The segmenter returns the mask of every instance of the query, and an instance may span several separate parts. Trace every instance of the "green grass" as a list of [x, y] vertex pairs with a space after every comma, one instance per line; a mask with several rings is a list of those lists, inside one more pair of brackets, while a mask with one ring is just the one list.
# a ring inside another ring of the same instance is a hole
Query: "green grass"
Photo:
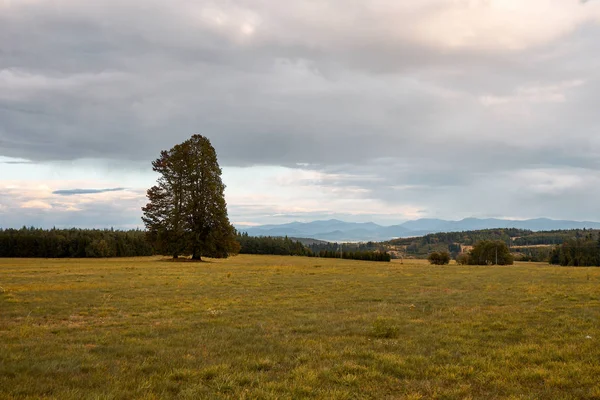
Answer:
[[202, 263], [173, 263], [154, 258], [82, 260], [0, 259], [0, 398], [115, 399], [209, 398], [286, 399], [311, 398], [334, 399], [370, 398], [375, 399], [600, 399], [600, 268], [571, 268], [522, 263], [511, 267], [430, 266], [422, 262], [376, 263], [346, 260], [267, 256], [241, 256]]

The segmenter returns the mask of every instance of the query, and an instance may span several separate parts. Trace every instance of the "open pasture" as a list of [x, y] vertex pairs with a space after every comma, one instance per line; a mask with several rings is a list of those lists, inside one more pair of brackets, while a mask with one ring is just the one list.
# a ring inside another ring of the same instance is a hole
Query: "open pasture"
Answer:
[[377, 263], [345, 260], [270, 256], [239, 256], [200, 263], [166, 261], [160, 258], [104, 259], [0, 259], [0, 398], [115, 399], [209, 398], [288, 399], [311, 398], [334, 399], [505, 399], [600, 399], [600, 268], [573, 268], [521, 263], [508, 267], [445, 266], [436, 268], [420, 261]]

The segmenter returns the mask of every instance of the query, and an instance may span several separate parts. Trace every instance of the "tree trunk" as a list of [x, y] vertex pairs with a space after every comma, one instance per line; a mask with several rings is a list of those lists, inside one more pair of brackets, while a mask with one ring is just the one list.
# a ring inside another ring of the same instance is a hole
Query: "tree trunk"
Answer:
[[201, 256], [200, 254], [194, 252], [193, 257], [192, 255], [192, 260], [195, 260], [202, 261]]

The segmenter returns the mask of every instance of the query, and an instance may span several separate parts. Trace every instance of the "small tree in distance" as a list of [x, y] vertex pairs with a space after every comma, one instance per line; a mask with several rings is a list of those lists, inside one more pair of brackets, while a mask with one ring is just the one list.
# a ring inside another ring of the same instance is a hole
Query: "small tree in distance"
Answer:
[[469, 255], [465, 253], [460, 253], [462, 254], [457, 255], [456, 259], [456, 263], [459, 265], [468, 265], [469, 263]]
[[152, 163], [154, 171], [160, 174], [156, 185], [148, 190], [147, 195], [149, 202], [143, 209], [142, 219], [148, 231], [148, 236], [157, 249], [176, 258], [181, 255], [192, 255], [192, 259], [201, 260], [201, 256], [224, 258], [240, 250], [235, 237], [235, 230], [228, 219], [224, 191], [225, 187], [221, 179], [221, 170], [218, 164], [215, 150], [208, 139], [200, 135], [193, 135], [191, 138], [167, 151], [161, 151], [160, 157]]
[[435, 252], [431, 253], [428, 257], [428, 261], [433, 265], [448, 265], [451, 259], [449, 252], [443, 251], [441, 252]]
[[514, 259], [507, 245], [502, 241], [492, 241], [484, 240], [477, 243], [469, 253], [468, 261], [470, 265], [511, 265], [514, 263]]

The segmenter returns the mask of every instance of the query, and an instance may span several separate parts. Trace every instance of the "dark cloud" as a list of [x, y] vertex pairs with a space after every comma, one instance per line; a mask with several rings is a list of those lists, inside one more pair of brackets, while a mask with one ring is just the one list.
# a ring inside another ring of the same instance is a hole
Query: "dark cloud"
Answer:
[[[386, 14], [355, 3], [349, 6], [365, 13], [360, 25], [341, 19], [338, 33], [310, 9], [294, 14], [280, 6], [268, 10], [256, 3], [233, 2], [220, 11], [216, 4], [207, 3], [194, 19], [182, 14], [191, 4], [184, 2], [180, 13], [160, 6], [142, 7], [136, 0], [99, 7], [84, 7], [69, 3], [60, 11], [38, 3], [0, 16], [0, 48], [5, 49], [0, 64], [0, 80], [12, 94], [0, 96], [0, 138], [3, 155], [39, 160], [72, 159], [87, 157], [146, 160], [195, 132], [211, 137], [225, 165], [292, 165], [298, 162], [337, 164], [351, 160], [358, 162], [396, 156], [398, 147], [414, 152], [449, 135], [454, 136], [456, 151], [466, 141], [487, 145], [486, 136], [502, 140], [504, 135], [535, 136], [538, 143], [545, 141], [545, 126], [535, 127], [509, 121], [499, 124], [477, 100], [487, 94], [511, 96], [522, 84], [553, 85], [564, 80], [588, 78], [597, 52], [576, 47], [597, 45], [579, 41], [575, 32], [547, 45], [512, 52], [504, 49], [450, 48], [442, 51], [436, 46], [417, 41], [408, 34], [395, 34]], [[257, 21], [254, 35], [246, 38], [228, 28], [218, 28], [210, 18], [229, 18], [241, 25], [246, 21]], [[335, 12], [341, 4], [333, 1], [323, 8]], [[589, 116], [579, 124], [597, 123], [596, 117]], [[570, 121], [567, 112], [555, 114]], [[543, 105], [534, 113], [544, 115]]]
[[[594, 173], [600, 169], [600, 117], [595, 106], [600, 100], [600, 29], [596, 1], [580, 8], [576, 1], [560, 3], [537, 1], [526, 7], [547, 7], [544, 19], [532, 24], [530, 18], [507, 22], [495, 35], [493, 23], [479, 30], [471, 2], [433, 1], [417, 7], [408, 2], [329, 1], [312, 4], [255, 1], [203, 2], [178, 1], [174, 4], [136, 0], [84, 3], [64, 0], [62, 8], [38, 1], [0, 10], [0, 156], [16, 157], [39, 162], [96, 158], [135, 163], [151, 161], [163, 150], [197, 132], [209, 137], [217, 149], [221, 166], [271, 165], [298, 168], [298, 162], [330, 175], [344, 172], [360, 178], [326, 183], [332, 187], [356, 186], [368, 190], [359, 194], [391, 202], [427, 203], [427, 210], [483, 210], [462, 195], [481, 182], [496, 182], [499, 175], [506, 186], [493, 189], [508, 194], [513, 187], [523, 188], [514, 195], [533, 213], [540, 193], [525, 197], [530, 192], [522, 171], [556, 170]], [[446, 42], [447, 31], [422, 32], [432, 18], [442, 17], [430, 29], [444, 29], [444, 10], [454, 7], [477, 32], [474, 43]], [[555, 215], [568, 200], [562, 194], [537, 211]], [[472, 198], [490, 202], [489, 208], [501, 208], [500, 196], [478, 192]], [[81, 193], [66, 190], [55, 194], [68, 195]], [[593, 204], [580, 210], [593, 211]]]
[[68, 196], [86, 194], [98, 194], [102, 193], [122, 191], [127, 190], [124, 188], [108, 188], [104, 189], [65, 189], [53, 191], [52, 194], [64, 196]]

